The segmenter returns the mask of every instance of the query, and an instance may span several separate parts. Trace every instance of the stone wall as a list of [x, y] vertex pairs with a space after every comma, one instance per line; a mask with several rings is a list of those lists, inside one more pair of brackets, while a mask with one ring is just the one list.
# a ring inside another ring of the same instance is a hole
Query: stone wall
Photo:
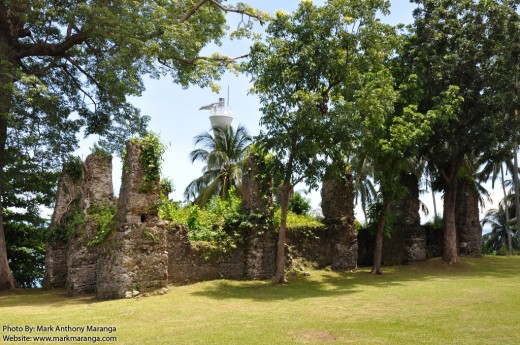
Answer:
[[[442, 257], [444, 242], [443, 244], [444, 234], [443, 229], [430, 226], [419, 226], [419, 208], [417, 187], [411, 188], [417, 183], [407, 183], [409, 192], [408, 196], [391, 208], [394, 215], [394, 230], [390, 238], [385, 238], [383, 244], [383, 264], [388, 265], [394, 265], [407, 264], [435, 257]], [[462, 180], [458, 182], [457, 192], [456, 221], [458, 249], [459, 255], [480, 256], [481, 252], [482, 230], [479, 219], [479, 194], [472, 181]], [[366, 230], [362, 230], [357, 238], [360, 244], [359, 257], [359, 264], [364, 265], [371, 265], [373, 253], [373, 237]]]
[[[402, 174], [400, 178], [405, 191], [402, 197], [397, 201], [391, 204], [390, 211], [392, 215], [393, 229], [390, 237], [384, 237], [383, 244], [383, 251], [382, 264], [388, 266], [405, 264], [409, 264], [426, 260], [427, 256], [426, 235], [425, 229], [421, 227], [419, 209], [420, 208], [418, 182], [417, 177], [413, 174]], [[360, 232], [358, 237], [359, 245], [359, 264], [368, 266], [373, 264], [374, 242], [374, 237], [365, 229]]]
[[67, 171], [67, 169], [63, 169], [58, 184], [55, 206], [48, 233], [48, 239], [46, 243], [45, 274], [43, 286], [47, 288], [62, 288], [66, 286], [68, 269], [67, 265], [68, 251], [68, 241], [69, 233], [72, 229], [67, 228], [67, 219], [80, 205], [80, 201], [82, 197], [82, 192], [83, 176], [74, 176]]
[[207, 243], [203, 242], [195, 242], [191, 243], [188, 239], [187, 228], [185, 225], [175, 225], [168, 232], [167, 238], [168, 262], [168, 281], [172, 284], [183, 284], [216, 279], [242, 279], [246, 277], [246, 261], [245, 248], [243, 246], [223, 252]]
[[117, 206], [117, 212], [115, 218], [115, 230], [99, 248], [99, 256], [96, 269], [96, 292], [99, 299], [123, 298], [134, 290], [141, 292], [147, 292], [166, 287], [168, 283], [168, 254], [166, 246], [167, 224], [158, 218], [156, 207], [159, 197], [160, 185], [159, 181], [145, 181], [146, 171], [140, 160], [141, 148], [139, 140], [127, 143], [126, 150], [126, 155], [123, 165], [122, 183]]
[[322, 200], [321, 205], [324, 218], [324, 223], [327, 229], [324, 233], [324, 238], [328, 238], [327, 242], [321, 244], [326, 252], [328, 252], [331, 260], [330, 264], [333, 270], [351, 270], [357, 268], [358, 245], [354, 214], [354, 199], [352, 179], [351, 175], [332, 165], [327, 171], [323, 181], [321, 193]]
[[[79, 165], [81, 178], [75, 180], [64, 171], [60, 180], [51, 229], [60, 229], [72, 211], [80, 213], [83, 223], [67, 230], [63, 242], [58, 239], [48, 243], [45, 285], [49, 287], [66, 287], [70, 296], [95, 292], [99, 299], [121, 298], [143, 293], [164, 289], [168, 283], [181, 284], [212, 279], [270, 279], [275, 273], [277, 231], [271, 223], [273, 208], [271, 180], [257, 177], [265, 175], [265, 161], [253, 156], [247, 160], [242, 184], [243, 206], [251, 225], [239, 230], [244, 233], [244, 241], [234, 249], [225, 251], [202, 242], [189, 242], [186, 226], [169, 224], [159, 219], [157, 215], [160, 187], [159, 179], [150, 181], [141, 158], [142, 142], [133, 141], [127, 144], [117, 209], [113, 222], [113, 230], [103, 242], [93, 246], [89, 245], [96, 235], [100, 225], [94, 219], [96, 207], [100, 205], [113, 205], [111, 170], [111, 157], [98, 152], [89, 156], [85, 162]], [[336, 270], [354, 269], [356, 265], [357, 244], [353, 213], [353, 195], [351, 177], [347, 175], [332, 175], [328, 173], [322, 192], [326, 226], [322, 229], [306, 229], [290, 230], [288, 237], [289, 255], [296, 260], [300, 258], [316, 262], [322, 267], [329, 266]]]
[[69, 240], [67, 260], [67, 266], [68, 270], [66, 287], [69, 295], [73, 296], [83, 294], [94, 293], [96, 284], [96, 264], [98, 257], [97, 247], [88, 245], [96, 236], [97, 225], [91, 214], [96, 207], [103, 207], [114, 204], [113, 194], [112, 177], [112, 157], [104, 152], [97, 151], [87, 157], [84, 166], [84, 180], [82, 188], [83, 189], [81, 203], [84, 214], [84, 223], [77, 228], [77, 234]]
[[269, 219], [272, 215], [273, 204], [272, 191], [272, 187], [270, 179], [262, 179], [259, 177], [266, 174], [263, 158], [251, 154], [247, 159], [243, 167], [242, 190], [242, 207], [248, 216], [251, 226], [248, 230], [247, 243], [245, 249], [245, 276], [251, 279], [268, 279], [274, 276], [276, 264], [277, 240], [277, 232], [269, 222]]
[[456, 211], [455, 218], [457, 233], [459, 255], [481, 256], [482, 230], [479, 217], [479, 193], [474, 182], [463, 179], [458, 181], [456, 199]]

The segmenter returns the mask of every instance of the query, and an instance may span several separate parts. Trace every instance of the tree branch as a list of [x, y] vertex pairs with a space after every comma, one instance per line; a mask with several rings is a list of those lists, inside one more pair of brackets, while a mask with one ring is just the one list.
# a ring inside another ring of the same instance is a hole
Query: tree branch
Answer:
[[84, 69], [74, 60], [69, 56], [65, 56], [64, 58], [84, 75], [102, 91], [106, 91], [106, 88], [102, 85], [92, 76]]
[[44, 67], [37, 69], [30, 70], [32, 69], [30, 69], [20, 61], [18, 63], [24, 72], [35, 76], [39, 78], [40, 78], [46, 75], [51, 69], [59, 67], [63, 67], [63, 64], [59, 64], [58, 61], [53, 61], [49, 63]]
[[71, 80], [76, 86], [85, 96], [89, 98], [94, 106], [95, 111], [97, 111], [97, 103], [88, 92], [85, 91], [82, 87], [77, 81], [75, 77], [69, 72], [65, 64], [64, 66], [63, 64], [62, 69], [71, 79]]
[[210, 0], [201, 0], [196, 4], [195, 4], [193, 8], [188, 11], [182, 18], [177, 21], [180, 23], [182, 23], [189, 19], [203, 4], [209, 1]]
[[[188, 59], [180, 57], [175, 57], [172, 59], [174, 59], [185, 65], [193, 65], [196, 61], [201, 60], [207, 61], [210, 62], [219, 62], [225, 65], [232, 63], [240, 59], [243, 59], [249, 57], [249, 54], [245, 54], [240, 56], [232, 58], [228, 57], [225, 56], [216, 58], [214, 57], [207, 57], [203, 56], [199, 57], [196, 57], [192, 59]], [[170, 68], [174, 68], [170, 66], [169, 66], [166, 61], [159, 59], [159, 63], [166, 67]]]
[[264, 23], [262, 17], [255, 13], [248, 12], [247, 10], [243, 10], [237, 9], [230, 7], [225, 6], [215, 0], [201, 0], [195, 4], [183, 17], [178, 20], [179, 23], [183, 23], [196, 13], [199, 8], [203, 5], [208, 2], [213, 5], [219, 8], [223, 11], [227, 13], [231, 13], [244, 14], [252, 18], [256, 18], [262, 26]]
[[31, 44], [15, 44], [16, 49], [10, 54], [16, 59], [20, 59], [31, 56], [55, 56], [57, 57], [62, 56], [70, 49], [76, 45], [80, 44], [84, 42], [88, 39], [88, 32], [79, 32], [66, 38], [63, 42], [55, 44], [51, 44], [42, 42]]

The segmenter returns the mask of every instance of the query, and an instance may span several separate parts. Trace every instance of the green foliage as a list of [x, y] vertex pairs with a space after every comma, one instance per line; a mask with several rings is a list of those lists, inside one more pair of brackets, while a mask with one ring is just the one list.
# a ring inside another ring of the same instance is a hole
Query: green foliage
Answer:
[[[307, 214], [297, 214], [289, 210], [287, 217], [287, 228], [289, 229], [304, 228], [321, 229], [325, 227], [321, 220], [317, 218]], [[274, 224], [279, 227], [281, 219], [281, 209], [278, 208], [274, 214]]]
[[[44, 114], [31, 113], [30, 120], [24, 118], [23, 114], [12, 114], [12, 140], [8, 140], [5, 155], [6, 163], [3, 169], [3, 176], [4, 180], [1, 197], [3, 210], [3, 226], [5, 235], [7, 254], [9, 264], [15, 278], [20, 286], [26, 288], [39, 286], [42, 280], [44, 272], [45, 240], [49, 223], [49, 218], [41, 213], [44, 208], [52, 208], [56, 193], [56, 185], [62, 169], [62, 160], [72, 148], [75, 138], [53, 126], [53, 120], [45, 121], [41, 118]], [[40, 144], [40, 149], [33, 150], [28, 148]]]
[[[483, 226], [487, 225], [491, 226], [491, 231], [483, 235], [482, 238], [483, 252], [489, 254], [506, 255], [508, 250], [508, 232], [510, 232], [512, 237], [512, 250], [520, 250], [520, 240], [517, 235], [518, 233], [516, 228], [514, 225], [515, 209], [514, 205], [510, 204], [508, 196], [500, 201], [498, 208], [489, 209], [484, 216], [481, 222]], [[511, 217], [507, 223], [506, 218], [506, 212], [505, 207], [509, 207], [509, 214]]]
[[160, 240], [158, 235], [152, 230], [147, 228], [144, 228], [142, 232], [142, 236], [144, 239], [154, 243], [159, 243]]
[[442, 217], [436, 215], [433, 220], [429, 221], [423, 225], [423, 226], [435, 231], [442, 232], [444, 228], [444, 223]]
[[214, 196], [207, 205], [201, 208], [197, 205], [193, 205], [183, 206], [179, 203], [170, 201], [163, 196], [159, 206], [159, 217], [173, 223], [184, 224], [188, 226], [188, 235], [190, 240], [195, 241], [200, 241], [213, 242], [217, 245], [224, 251], [230, 248], [235, 248], [237, 242], [241, 241], [242, 234], [238, 232], [247, 222], [246, 216], [241, 211], [241, 199], [237, 197], [232, 189], [227, 200], [222, 200], [219, 196]]
[[164, 196], [168, 197], [169, 194], [175, 191], [173, 182], [171, 179], [167, 178], [162, 178], [160, 181], [160, 186], [161, 192]]
[[140, 146], [140, 153], [139, 160], [145, 171], [141, 187], [143, 191], [147, 191], [153, 188], [154, 183], [161, 180], [161, 171], [163, 160], [163, 155], [166, 149], [165, 144], [160, 139], [159, 135], [150, 131], [147, 135], [142, 138], [136, 138], [132, 139], [132, 142]]
[[58, 224], [53, 224], [53, 226], [49, 228], [47, 235], [47, 239], [52, 242], [58, 240], [67, 243], [70, 238], [74, 238], [77, 234], [77, 230], [80, 225], [84, 224], [85, 220], [85, 215], [81, 207], [81, 198], [78, 196], [71, 202], [68, 210], [63, 215]]
[[164, 219], [176, 224], [188, 224], [188, 217], [190, 213], [190, 206], [185, 206], [180, 202], [174, 201], [170, 201], [163, 193], [160, 197], [158, 208], [158, 216], [162, 219]]
[[311, 210], [311, 206], [310, 201], [309, 199], [303, 197], [300, 193], [296, 192], [294, 193], [293, 193], [289, 201], [289, 210], [298, 215], [305, 215]]
[[186, 200], [192, 200], [200, 206], [204, 206], [213, 196], [217, 195], [224, 199], [228, 197], [231, 187], [236, 189], [240, 186], [242, 177], [242, 166], [244, 158], [251, 141], [251, 137], [245, 127], [239, 125], [235, 130], [230, 125], [226, 128], [216, 127], [212, 129], [213, 133], [205, 132], [198, 135], [194, 138], [195, 145], [202, 145], [189, 153], [192, 162], [199, 161], [204, 162], [203, 175], [192, 181], [186, 188], [184, 194]]
[[63, 172], [69, 176], [70, 176], [74, 183], [78, 183], [83, 177], [84, 172], [83, 171], [83, 163], [80, 157], [70, 157], [68, 161], [66, 161], [63, 165]]
[[370, 204], [369, 203], [368, 212], [368, 222], [366, 226], [370, 233], [375, 234], [378, 230], [378, 224], [384, 215], [384, 228], [383, 233], [386, 237], [390, 238], [392, 233], [394, 220], [393, 215], [389, 212], [383, 215], [383, 203], [380, 197]]
[[89, 207], [87, 216], [88, 218], [88, 222], [95, 226], [95, 233], [94, 237], [88, 244], [88, 246], [94, 246], [98, 244], [103, 243], [110, 234], [115, 228], [114, 217], [116, 213], [116, 208], [113, 204], [107, 203], [102, 203], [100, 204], [93, 204]]
[[[213, 78], [222, 75], [227, 68], [236, 66], [234, 60], [217, 53], [199, 59], [199, 52], [210, 43], [219, 44], [227, 29], [226, 14], [232, 12], [242, 14], [247, 22], [233, 36], [237, 38], [246, 37], [252, 25], [251, 17], [263, 20], [268, 16], [244, 4], [228, 5], [215, 1], [195, 5], [190, 1], [157, 2], [116, 0], [108, 2], [86, 2], [82, 1], [62, 2], [37, 1], [33, 2], [8, 1], [2, 3], [2, 11], [7, 19], [2, 21], [2, 43], [0, 49], [0, 132], [4, 134], [0, 143], [2, 153], [0, 167], [14, 167], [13, 172], [20, 169], [12, 163], [12, 157], [21, 158], [24, 164], [34, 165], [39, 174], [31, 176], [31, 180], [41, 180], [37, 188], [29, 187], [27, 176], [10, 178], [3, 174], [0, 185], [8, 189], [15, 189], [18, 195], [34, 192], [28, 199], [42, 206], [49, 206], [47, 200], [56, 193], [39, 192], [57, 179], [53, 175], [59, 168], [62, 159], [77, 148], [78, 134], [82, 129], [85, 135], [100, 135], [99, 145], [110, 152], [121, 152], [125, 142], [132, 136], [144, 134], [149, 118], [127, 101], [129, 96], [139, 96], [144, 90], [143, 76], [147, 75], [154, 78], [170, 74], [174, 82], [187, 86], [191, 83], [203, 86], [214, 86]], [[9, 207], [4, 201], [11, 192], [2, 189], [2, 206]]]
[[33, 288], [41, 285], [44, 275], [45, 251], [45, 237], [49, 221], [40, 217], [38, 213], [27, 212], [21, 213], [4, 209], [3, 217], [4, 221], [4, 229], [5, 233], [10, 267], [19, 286], [23, 288]]
[[93, 154], [103, 157], [106, 159], [112, 159], [112, 154], [104, 148], [101, 148], [99, 145], [95, 144], [91, 151], [92, 151]]
[[259, 188], [258, 194], [266, 201], [266, 204], [271, 204], [264, 212], [265, 214], [259, 217], [272, 218], [274, 207], [272, 205], [272, 198], [274, 191], [274, 183], [273, 178], [276, 168], [276, 163], [274, 155], [268, 152], [260, 142], [256, 141], [248, 147], [248, 156], [256, 166], [250, 166], [247, 173], [251, 173], [251, 169], [256, 169], [253, 178], [257, 181]]

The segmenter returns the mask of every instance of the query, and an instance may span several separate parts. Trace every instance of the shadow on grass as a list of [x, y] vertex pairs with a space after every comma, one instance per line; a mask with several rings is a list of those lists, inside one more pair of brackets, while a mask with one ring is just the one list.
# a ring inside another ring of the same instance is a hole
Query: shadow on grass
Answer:
[[90, 304], [98, 302], [94, 295], [90, 295], [75, 297], [68, 297], [66, 290], [62, 289], [16, 289], [14, 290], [0, 292], [0, 309], [5, 308], [23, 306], [35, 306], [60, 307], [74, 305], [81, 305]]
[[486, 257], [482, 258], [461, 258], [461, 263], [454, 265], [444, 264], [440, 258], [408, 266], [387, 267], [383, 270], [386, 274], [379, 276], [371, 276], [369, 268], [362, 268], [355, 272], [347, 272], [343, 273], [319, 271], [313, 271], [309, 277], [304, 276], [288, 277], [289, 283], [282, 285], [275, 285], [268, 281], [216, 281], [204, 286], [202, 290], [191, 293], [196, 296], [203, 296], [219, 300], [228, 299], [247, 299], [255, 301], [296, 300], [319, 297], [331, 297], [352, 294], [361, 291], [367, 287], [386, 288], [396, 286], [400, 286], [409, 282], [437, 279], [453, 280], [462, 279], [471, 279], [489, 277], [493, 279], [510, 279], [514, 276], [520, 280], [519, 269], [520, 257], [505, 258], [493, 257]]
[[[512, 257], [461, 258], [461, 263], [454, 265], [447, 265], [439, 259], [433, 259], [429, 261], [408, 266], [387, 267], [382, 270], [387, 273], [381, 276], [373, 276], [369, 274], [369, 268], [362, 268], [355, 272], [342, 273], [322, 271], [312, 271], [310, 276], [289, 276], [289, 284], [275, 285], [268, 281], [238, 281], [222, 280], [195, 284], [201, 284], [192, 295], [212, 298], [217, 300], [234, 299], [246, 299], [254, 301], [300, 300], [308, 298], [340, 296], [357, 293], [368, 287], [374, 287], [383, 289], [396, 286], [400, 286], [415, 281], [425, 281], [435, 279], [449, 280], [482, 278], [503, 279], [518, 279], [520, 285], [520, 256]], [[74, 297], [68, 297], [64, 289], [18, 289], [0, 293], [0, 309], [21, 306], [47, 306], [59, 308], [65, 306], [100, 303], [93, 295]], [[175, 293], [175, 287], [172, 287], [170, 293]]]

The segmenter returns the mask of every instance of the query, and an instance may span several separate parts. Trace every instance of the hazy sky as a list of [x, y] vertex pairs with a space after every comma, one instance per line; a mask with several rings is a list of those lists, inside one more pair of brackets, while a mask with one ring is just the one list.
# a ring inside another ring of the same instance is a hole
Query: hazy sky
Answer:
[[[168, 77], [158, 80], [145, 79], [146, 90], [141, 97], [132, 97], [131, 102], [142, 110], [142, 113], [151, 116], [149, 129], [160, 134], [164, 142], [168, 143], [169, 147], [164, 156], [163, 175], [172, 179], [174, 183], [175, 191], [171, 197], [175, 200], [182, 200], [184, 190], [191, 180], [201, 175], [202, 164], [191, 164], [188, 155], [194, 149], [193, 137], [202, 132], [210, 129], [209, 115], [208, 111], [198, 111], [199, 107], [216, 101], [221, 97], [227, 97], [228, 86], [230, 91], [230, 106], [233, 111], [234, 120], [232, 125], [242, 124], [249, 130], [250, 134], [255, 135], [259, 133], [259, 120], [261, 116], [257, 97], [247, 94], [250, 86], [248, 77], [244, 75], [236, 76], [227, 73], [218, 84], [222, 87], [221, 94], [215, 94], [211, 90], [194, 87], [184, 89], [174, 84]], [[416, 5], [404, 0], [393, 0], [390, 16], [382, 18], [383, 21], [392, 24], [402, 23], [407, 24], [412, 21], [412, 12]], [[289, 12], [293, 11], [298, 6], [299, 0], [269, 1], [248, 1], [242, 0], [261, 10], [272, 13], [279, 8]], [[237, 56], [247, 53], [249, 49], [249, 42], [231, 42], [224, 40], [221, 47], [210, 46], [205, 49], [205, 54], [218, 51], [231, 56]], [[119, 193], [121, 174], [121, 163], [118, 158], [114, 158], [114, 184], [115, 194]], [[89, 153], [95, 138], [82, 141], [81, 147], [76, 153], [84, 159]], [[319, 191], [314, 191], [307, 196], [312, 200], [313, 208], [318, 208], [320, 201]], [[433, 209], [430, 194], [424, 194], [421, 198], [427, 205], [433, 214]], [[228, 24], [233, 28], [240, 20], [239, 16], [229, 15]], [[437, 208], [442, 211], [440, 196], [438, 195]], [[362, 221], [362, 213], [356, 208], [356, 216]], [[262, 27], [258, 26], [258, 30], [263, 31]], [[296, 190], [306, 187], [298, 186]]]

